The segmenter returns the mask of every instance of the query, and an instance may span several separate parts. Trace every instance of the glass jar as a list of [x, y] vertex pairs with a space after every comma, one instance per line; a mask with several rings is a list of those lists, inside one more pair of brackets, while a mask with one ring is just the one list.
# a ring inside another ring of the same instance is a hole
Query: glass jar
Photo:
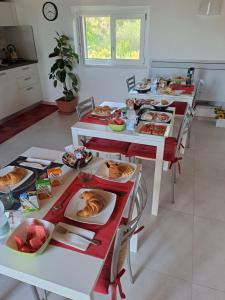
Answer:
[[0, 200], [3, 204], [6, 211], [7, 210], [11, 209], [14, 203], [15, 203], [15, 198], [14, 200], [13, 194], [10, 187], [11, 186], [7, 186], [3, 191], [2, 189], [2, 193], [0, 195]]

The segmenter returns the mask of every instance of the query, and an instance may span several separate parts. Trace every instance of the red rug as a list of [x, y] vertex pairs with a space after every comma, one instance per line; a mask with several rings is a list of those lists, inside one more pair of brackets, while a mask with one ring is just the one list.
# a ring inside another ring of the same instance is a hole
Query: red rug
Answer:
[[39, 104], [38, 106], [18, 115], [14, 117], [13, 117], [2, 124], [0, 124], [0, 144], [14, 136], [20, 132], [36, 123], [59, 109], [54, 105], [43, 104]]

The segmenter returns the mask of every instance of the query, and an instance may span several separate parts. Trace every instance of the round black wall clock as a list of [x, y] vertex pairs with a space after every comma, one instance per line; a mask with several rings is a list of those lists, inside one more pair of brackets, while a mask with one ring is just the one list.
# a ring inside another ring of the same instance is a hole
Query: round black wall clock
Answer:
[[45, 2], [42, 8], [42, 12], [46, 20], [47, 19], [49, 21], [53, 21], [57, 19], [58, 15], [58, 9], [56, 5], [52, 2]]

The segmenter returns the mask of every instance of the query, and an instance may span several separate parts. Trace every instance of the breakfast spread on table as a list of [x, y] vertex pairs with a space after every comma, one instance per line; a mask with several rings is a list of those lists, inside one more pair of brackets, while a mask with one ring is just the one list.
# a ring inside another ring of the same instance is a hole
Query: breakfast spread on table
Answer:
[[13, 170], [2, 176], [0, 176], [0, 187], [4, 187], [17, 184], [18, 183], [26, 176], [27, 172], [28, 171], [24, 168], [18, 167], [14, 167]]
[[111, 160], [105, 163], [108, 170], [108, 178], [113, 179], [118, 179], [122, 177], [126, 177], [131, 175], [135, 172], [134, 167], [127, 163], [123, 163], [115, 162]]
[[89, 191], [86, 191], [81, 194], [80, 197], [82, 199], [85, 201], [85, 207], [81, 210], [78, 211], [77, 214], [80, 217], [87, 218], [96, 215], [102, 211], [104, 207], [104, 200], [102, 196], [97, 193], [93, 190]]

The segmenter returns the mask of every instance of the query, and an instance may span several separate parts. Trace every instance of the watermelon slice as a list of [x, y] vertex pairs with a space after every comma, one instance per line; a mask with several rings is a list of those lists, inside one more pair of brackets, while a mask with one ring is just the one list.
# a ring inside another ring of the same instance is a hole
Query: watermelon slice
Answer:
[[21, 251], [22, 247], [24, 246], [24, 242], [23, 241], [19, 236], [15, 235], [14, 238], [16, 242], [18, 250]]
[[27, 230], [26, 242], [23, 241], [19, 236], [15, 235], [14, 238], [16, 242], [18, 250], [23, 252], [30, 253], [36, 252], [45, 242], [48, 238], [49, 234], [45, 227], [37, 220], [34, 220], [28, 227], [27, 225], [26, 232]]

